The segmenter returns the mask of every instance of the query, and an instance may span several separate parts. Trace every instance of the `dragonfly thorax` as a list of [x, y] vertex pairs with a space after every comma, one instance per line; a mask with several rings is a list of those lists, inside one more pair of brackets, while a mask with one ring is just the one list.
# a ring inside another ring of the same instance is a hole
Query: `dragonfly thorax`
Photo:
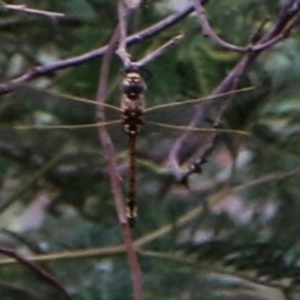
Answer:
[[145, 108], [144, 97], [144, 92], [146, 88], [146, 85], [143, 79], [139, 73], [135, 71], [128, 71], [122, 82], [121, 89], [123, 93], [121, 103], [123, 126], [126, 133], [131, 136], [135, 136], [139, 132], [143, 122], [142, 118], [144, 113]]
[[122, 82], [121, 87], [122, 92], [131, 100], [138, 100], [141, 94], [142, 95], [146, 89], [146, 85], [143, 79], [139, 73], [134, 71], [131, 71], [127, 73]]
[[[128, 106], [130, 107], [125, 108], [124, 105], [129, 104], [133, 104], [127, 102], [126, 99], [123, 99], [123, 109], [122, 114], [123, 126], [126, 133], [132, 136], [136, 135], [140, 130], [140, 129], [143, 124], [143, 116], [144, 112], [141, 106], [133, 107]], [[134, 104], [138, 104], [135, 100]]]

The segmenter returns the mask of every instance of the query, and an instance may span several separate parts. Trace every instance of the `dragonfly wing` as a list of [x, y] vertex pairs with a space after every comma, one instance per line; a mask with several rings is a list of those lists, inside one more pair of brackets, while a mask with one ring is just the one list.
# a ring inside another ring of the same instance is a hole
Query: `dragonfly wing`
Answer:
[[[99, 149], [99, 144], [97, 130], [100, 125], [95, 125], [95, 115], [96, 105], [73, 101], [62, 96], [49, 94], [42, 91], [38, 91], [20, 87], [17, 91], [2, 98], [2, 108], [0, 111], [1, 120], [0, 125], [0, 135], [10, 138], [15, 142], [23, 143], [25, 147], [33, 147], [38, 152], [51, 153], [69, 145], [81, 145], [82, 149], [90, 147], [90, 148]], [[120, 117], [118, 111], [107, 109], [109, 120], [118, 120]], [[119, 125], [110, 125], [109, 127], [119, 127]], [[118, 130], [117, 129], [113, 131], [116, 136]], [[84, 126], [87, 124], [92, 124], [89, 126]], [[120, 139], [116, 138], [117, 142]]]
[[[0, 138], [8, 144], [18, 144], [31, 151], [45, 157], [51, 157], [56, 153], [62, 150], [87, 152], [96, 154], [104, 160], [98, 138], [97, 126], [84, 126], [94, 123], [97, 106], [90, 103], [66, 100], [64, 96], [48, 94], [44, 92], [33, 91], [25, 88], [2, 99]], [[212, 130], [206, 132], [204, 128], [212, 128], [212, 122], [200, 114], [197, 119], [198, 123], [193, 124], [194, 128], [202, 128], [203, 130], [192, 130], [186, 129], [200, 104], [191, 103], [187, 105], [170, 105], [166, 108], [151, 110], [145, 114], [145, 122], [137, 139], [139, 157], [154, 160], [163, 170], [173, 164], [173, 169], [179, 168], [183, 163], [186, 167], [205, 152], [210, 142], [210, 138], [215, 134]], [[121, 161], [127, 161], [126, 151], [127, 147], [127, 137], [120, 123], [107, 127], [114, 143], [119, 151]], [[115, 120], [120, 120], [120, 112], [116, 109], [106, 109], [106, 121]], [[32, 125], [34, 127], [49, 126], [48, 130], [26, 130]], [[167, 126], [154, 125], [153, 122], [165, 123]], [[70, 125], [76, 125], [76, 129]], [[180, 127], [174, 127], [173, 123]], [[14, 130], [23, 128], [25, 130]], [[51, 125], [56, 127], [51, 129]], [[233, 133], [232, 138], [236, 138]]]
[[[95, 117], [96, 105], [86, 104], [59, 96], [24, 88], [22, 88], [15, 92], [1, 97], [0, 114], [0, 159], [2, 170], [1, 182], [12, 182], [10, 175], [13, 171], [14, 181], [20, 181], [20, 187], [24, 183], [27, 192], [19, 195], [22, 199], [26, 197], [27, 204], [41, 190], [53, 187], [56, 192], [55, 203], [69, 203], [82, 211], [91, 199], [102, 208], [90, 210], [92, 215], [111, 212], [114, 217], [106, 165], [98, 135], [99, 124], [95, 125]], [[114, 109], [107, 109], [107, 120], [117, 120], [120, 124], [106, 126], [112, 135], [113, 140], [121, 151], [127, 146], [122, 127], [119, 122], [120, 116], [118, 111]], [[119, 154], [120, 167], [127, 157]], [[5, 201], [2, 188], [1, 195], [1, 200]], [[55, 164], [51, 164], [52, 160], [58, 158]], [[92, 124], [93, 126], [86, 126], [80, 127], [87, 124]], [[27, 184], [32, 180], [30, 186]], [[12, 166], [16, 167], [12, 170]]]
[[201, 155], [201, 150], [206, 141], [211, 134], [200, 132], [192, 132], [188, 134], [188, 138], [181, 142], [178, 149], [178, 141], [185, 133], [185, 131], [167, 128], [151, 124], [146, 124], [141, 133], [142, 136], [139, 142], [139, 156], [145, 158], [149, 158], [157, 164], [167, 172], [175, 166], [175, 165], [171, 166], [169, 158], [175, 150], [176, 151], [175, 158], [176, 166], [181, 165], [185, 170], [197, 155]]
[[145, 116], [145, 126], [142, 131], [146, 138], [144, 142], [144, 148], [147, 154], [151, 152], [155, 161], [162, 165], [166, 169], [170, 171], [178, 178], [187, 170], [192, 163], [205, 155], [210, 148], [217, 148], [221, 141], [226, 145], [233, 140], [238, 140], [244, 137], [248, 137], [248, 133], [243, 130], [235, 130], [215, 128], [213, 122], [201, 113], [201, 105], [192, 103], [191, 105], [185, 105], [179, 106], [175, 104], [174, 107], [170, 106], [166, 109], [149, 111]]

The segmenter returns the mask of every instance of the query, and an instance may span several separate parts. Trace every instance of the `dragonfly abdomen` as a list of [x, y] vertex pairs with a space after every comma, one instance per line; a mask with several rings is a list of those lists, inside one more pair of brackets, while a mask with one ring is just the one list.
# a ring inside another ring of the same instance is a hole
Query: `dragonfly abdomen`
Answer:
[[127, 109], [122, 112], [123, 118], [123, 126], [126, 133], [131, 136], [133, 135], [137, 135], [141, 128], [143, 124], [143, 111], [140, 109], [130, 109], [132, 110]]
[[126, 214], [129, 225], [132, 229], [134, 226], [138, 211], [136, 203], [136, 159], [135, 155], [136, 135], [129, 135], [129, 181], [127, 194], [126, 205]]

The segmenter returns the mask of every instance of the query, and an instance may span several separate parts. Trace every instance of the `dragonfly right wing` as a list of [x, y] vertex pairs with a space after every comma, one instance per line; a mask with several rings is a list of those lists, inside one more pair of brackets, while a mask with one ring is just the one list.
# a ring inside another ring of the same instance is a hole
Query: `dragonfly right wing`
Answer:
[[215, 96], [210, 99], [197, 99], [180, 102], [163, 104], [146, 110], [145, 119], [145, 125], [142, 130], [147, 141], [145, 148], [148, 153], [153, 153], [157, 156], [154, 160], [163, 165], [165, 170], [171, 172], [178, 180], [184, 174], [193, 163], [206, 154], [210, 147], [216, 148], [220, 140], [224, 141], [234, 139], [240, 140], [251, 135], [247, 130], [239, 129], [222, 128], [219, 123], [217, 127], [212, 120], [202, 113], [202, 103], [207, 103], [204, 101], [213, 101], [217, 104], [222, 102], [227, 97], [232, 95], [228, 93], [224, 95]]

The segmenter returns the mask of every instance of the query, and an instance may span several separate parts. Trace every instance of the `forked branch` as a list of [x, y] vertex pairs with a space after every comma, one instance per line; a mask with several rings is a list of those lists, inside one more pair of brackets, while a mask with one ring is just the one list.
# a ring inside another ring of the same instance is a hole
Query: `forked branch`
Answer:
[[[300, 8], [300, 0], [290, 0], [280, 11], [277, 19], [274, 23], [273, 27], [268, 31], [253, 45], [247, 46], [247, 51], [235, 66], [214, 91], [212, 94], [217, 95], [234, 89], [238, 84], [241, 78], [263, 50], [269, 48], [279, 41], [288, 36], [295, 25], [299, 16]], [[213, 151], [218, 134], [214, 132], [206, 142], [206, 146], [202, 156], [191, 165], [190, 169], [186, 172], [176, 177], [186, 184], [189, 177], [192, 174], [202, 171], [202, 166], [208, 159], [208, 157], [211, 153]], [[195, 6], [199, 14], [200, 12], [200, 23], [203, 27], [202, 30], [219, 46], [224, 46], [229, 50], [235, 51], [239, 48], [232, 47], [228, 44], [224, 43], [218, 38], [217, 38], [207, 21], [205, 12], [203, 7], [199, 1], [195, 1]], [[169, 156], [168, 161], [169, 166], [172, 166], [176, 172], [180, 169], [178, 165], [178, 153], [184, 142], [188, 137], [187, 133], [179, 137], [173, 145], [172, 150]], [[195, 124], [204, 123], [208, 115], [211, 108], [215, 106], [215, 102], [211, 101], [202, 105], [195, 113], [188, 126], [192, 126]], [[225, 102], [218, 115], [214, 125], [218, 127], [226, 112], [226, 102]]]
[[[96, 58], [101, 57], [107, 52], [108, 45], [87, 52], [77, 56], [68, 58], [48, 65], [32, 68], [20, 76], [16, 78], [10, 80], [4, 83], [0, 84], [0, 95], [14, 91], [20, 84], [24, 83], [29, 82], [40, 77], [50, 75], [60, 70], [64, 69], [78, 66]], [[157, 35], [159, 33], [166, 30], [189, 15], [191, 13], [195, 10], [193, 5], [189, 5], [181, 11], [180, 11], [169, 16], [147, 28], [126, 38], [126, 45], [131, 45], [142, 42], [145, 40]]]

